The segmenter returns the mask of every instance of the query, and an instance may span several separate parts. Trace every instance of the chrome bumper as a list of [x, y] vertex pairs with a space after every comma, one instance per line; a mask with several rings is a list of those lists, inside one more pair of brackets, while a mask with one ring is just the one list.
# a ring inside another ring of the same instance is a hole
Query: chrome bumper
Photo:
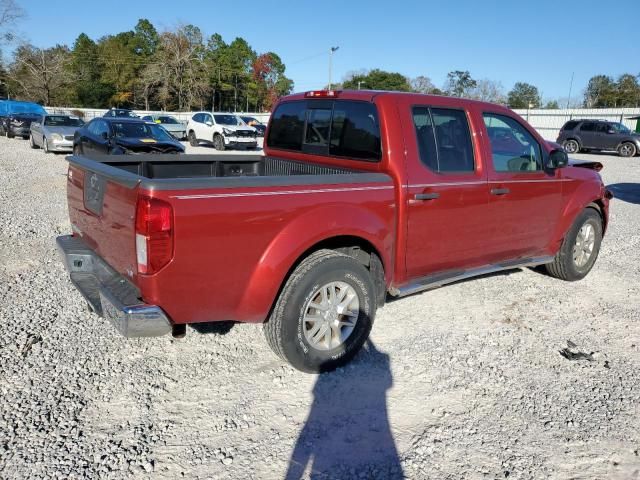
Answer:
[[60, 236], [55, 240], [69, 274], [72, 282], [87, 301], [95, 313], [108, 319], [124, 337], [142, 337], [159, 336], [169, 333], [172, 329], [171, 323], [166, 315], [160, 307], [143, 303], [140, 299], [138, 289], [125, 278], [114, 270], [79, 238], [71, 236]]

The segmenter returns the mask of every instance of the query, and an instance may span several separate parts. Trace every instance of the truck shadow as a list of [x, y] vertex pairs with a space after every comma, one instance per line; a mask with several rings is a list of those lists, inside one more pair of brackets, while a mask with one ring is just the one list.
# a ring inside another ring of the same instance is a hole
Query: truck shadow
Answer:
[[618, 183], [609, 185], [608, 184], [606, 188], [610, 190], [613, 194], [615, 199], [619, 199], [626, 202], [636, 204], [640, 204], [640, 184], [636, 183]]
[[393, 384], [389, 356], [376, 348], [370, 340], [358, 356], [345, 368], [331, 373], [319, 375], [313, 390], [314, 399], [306, 421], [300, 433], [291, 456], [286, 480], [341, 478], [371, 478], [400, 479], [404, 477], [399, 457], [390, 427], [387, 410], [386, 392]]
[[237, 322], [229, 321], [219, 321], [215, 322], [209, 322], [190, 324], [190, 327], [195, 330], [201, 334], [227, 335], [231, 330]]

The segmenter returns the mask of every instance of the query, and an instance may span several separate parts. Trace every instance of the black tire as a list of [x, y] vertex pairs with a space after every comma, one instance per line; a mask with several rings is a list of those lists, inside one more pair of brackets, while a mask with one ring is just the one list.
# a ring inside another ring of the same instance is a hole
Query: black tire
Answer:
[[33, 149], [37, 149], [39, 148], [35, 143], [31, 134], [29, 137], [29, 143], [31, 148]]
[[50, 152], [47, 139], [46, 137], [43, 137], [43, 150], [46, 154], [50, 153]]
[[636, 145], [631, 142], [625, 142], [620, 145], [617, 150], [619, 155], [619, 156], [627, 158], [632, 157], [636, 155], [637, 151]]
[[[349, 362], [361, 348], [369, 336], [375, 316], [377, 307], [376, 290], [368, 270], [361, 263], [347, 255], [333, 250], [318, 250], [302, 261], [288, 279], [277, 301], [270, 317], [264, 325], [264, 333], [268, 343], [272, 350], [295, 368], [304, 372], [313, 373], [330, 371]], [[324, 285], [333, 282], [344, 282], [356, 292], [359, 303], [359, 314], [353, 330], [343, 343], [331, 350], [320, 350], [311, 345], [305, 337], [303, 328], [305, 309], [308, 303]]]
[[77, 144], [73, 146], [73, 154], [76, 155], [81, 155], [83, 154], [82, 147], [78, 144]]
[[[599, 213], [593, 208], [586, 208], [577, 218], [569, 230], [563, 242], [552, 263], [545, 265], [546, 271], [552, 276], [556, 278], [568, 281], [575, 281], [580, 280], [588, 274], [597, 259], [602, 239], [603, 227], [602, 218]], [[594, 245], [590, 256], [586, 264], [582, 266], [578, 266], [574, 257], [574, 248], [580, 229], [587, 224], [591, 224], [594, 227], [595, 233]]]
[[226, 149], [222, 135], [218, 134], [215, 134], [212, 140], [213, 140], [213, 145], [216, 150], [223, 151]]
[[581, 147], [580, 146], [578, 142], [574, 139], [567, 139], [563, 144], [563, 148], [567, 154], [579, 153]]
[[195, 135], [195, 133], [194, 131], [190, 131], [188, 134], [188, 140], [190, 145], [194, 147], [198, 146], [198, 141]]
[[8, 130], [6, 132], [6, 137], [9, 138], [13, 138], [16, 136]]

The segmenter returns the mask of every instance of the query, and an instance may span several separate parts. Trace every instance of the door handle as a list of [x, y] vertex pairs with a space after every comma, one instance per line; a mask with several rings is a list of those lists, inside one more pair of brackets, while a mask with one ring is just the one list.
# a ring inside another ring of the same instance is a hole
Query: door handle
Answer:
[[414, 198], [417, 200], [432, 200], [436, 199], [440, 197], [440, 193], [423, 193], [419, 194], [415, 194]]
[[490, 192], [494, 195], [504, 195], [510, 193], [510, 190], [507, 188], [492, 188]]

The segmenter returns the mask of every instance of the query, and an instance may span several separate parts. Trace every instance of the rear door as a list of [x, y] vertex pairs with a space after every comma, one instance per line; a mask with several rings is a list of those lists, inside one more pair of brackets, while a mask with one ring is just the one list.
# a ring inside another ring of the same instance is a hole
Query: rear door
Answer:
[[[534, 134], [527, 129], [517, 118], [502, 113], [486, 112], [482, 114], [488, 134], [484, 135], [486, 156], [491, 159], [488, 176], [489, 182], [489, 198], [488, 217], [491, 227], [491, 241], [488, 246], [493, 256], [499, 260], [509, 260], [541, 255], [545, 254], [560, 216], [562, 201], [562, 183], [561, 170], [545, 170], [544, 165], [545, 151]], [[489, 134], [495, 130], [501, 131], [499, 136]]]
[[597, 142], [598, 136], [596, 130], [596, 122], [583, 122], [579, 128], [580, 139], [582, 147], [593, 148], [598, 148]]
[[490, 259], [486, 255], [488, 239], [487, 218], [488, 189], [486, 172], [482, 166], [476, 133], [478, 126], [474, 124], [468, 111], [427, 104], [413, 104], [400, 100], [403, 129], [406, 133], [407, 203], [408, 219], [407, 230], [406, 263], [407, 278], [413, 279], [441, 272], [452, 272], [489, 263]]

